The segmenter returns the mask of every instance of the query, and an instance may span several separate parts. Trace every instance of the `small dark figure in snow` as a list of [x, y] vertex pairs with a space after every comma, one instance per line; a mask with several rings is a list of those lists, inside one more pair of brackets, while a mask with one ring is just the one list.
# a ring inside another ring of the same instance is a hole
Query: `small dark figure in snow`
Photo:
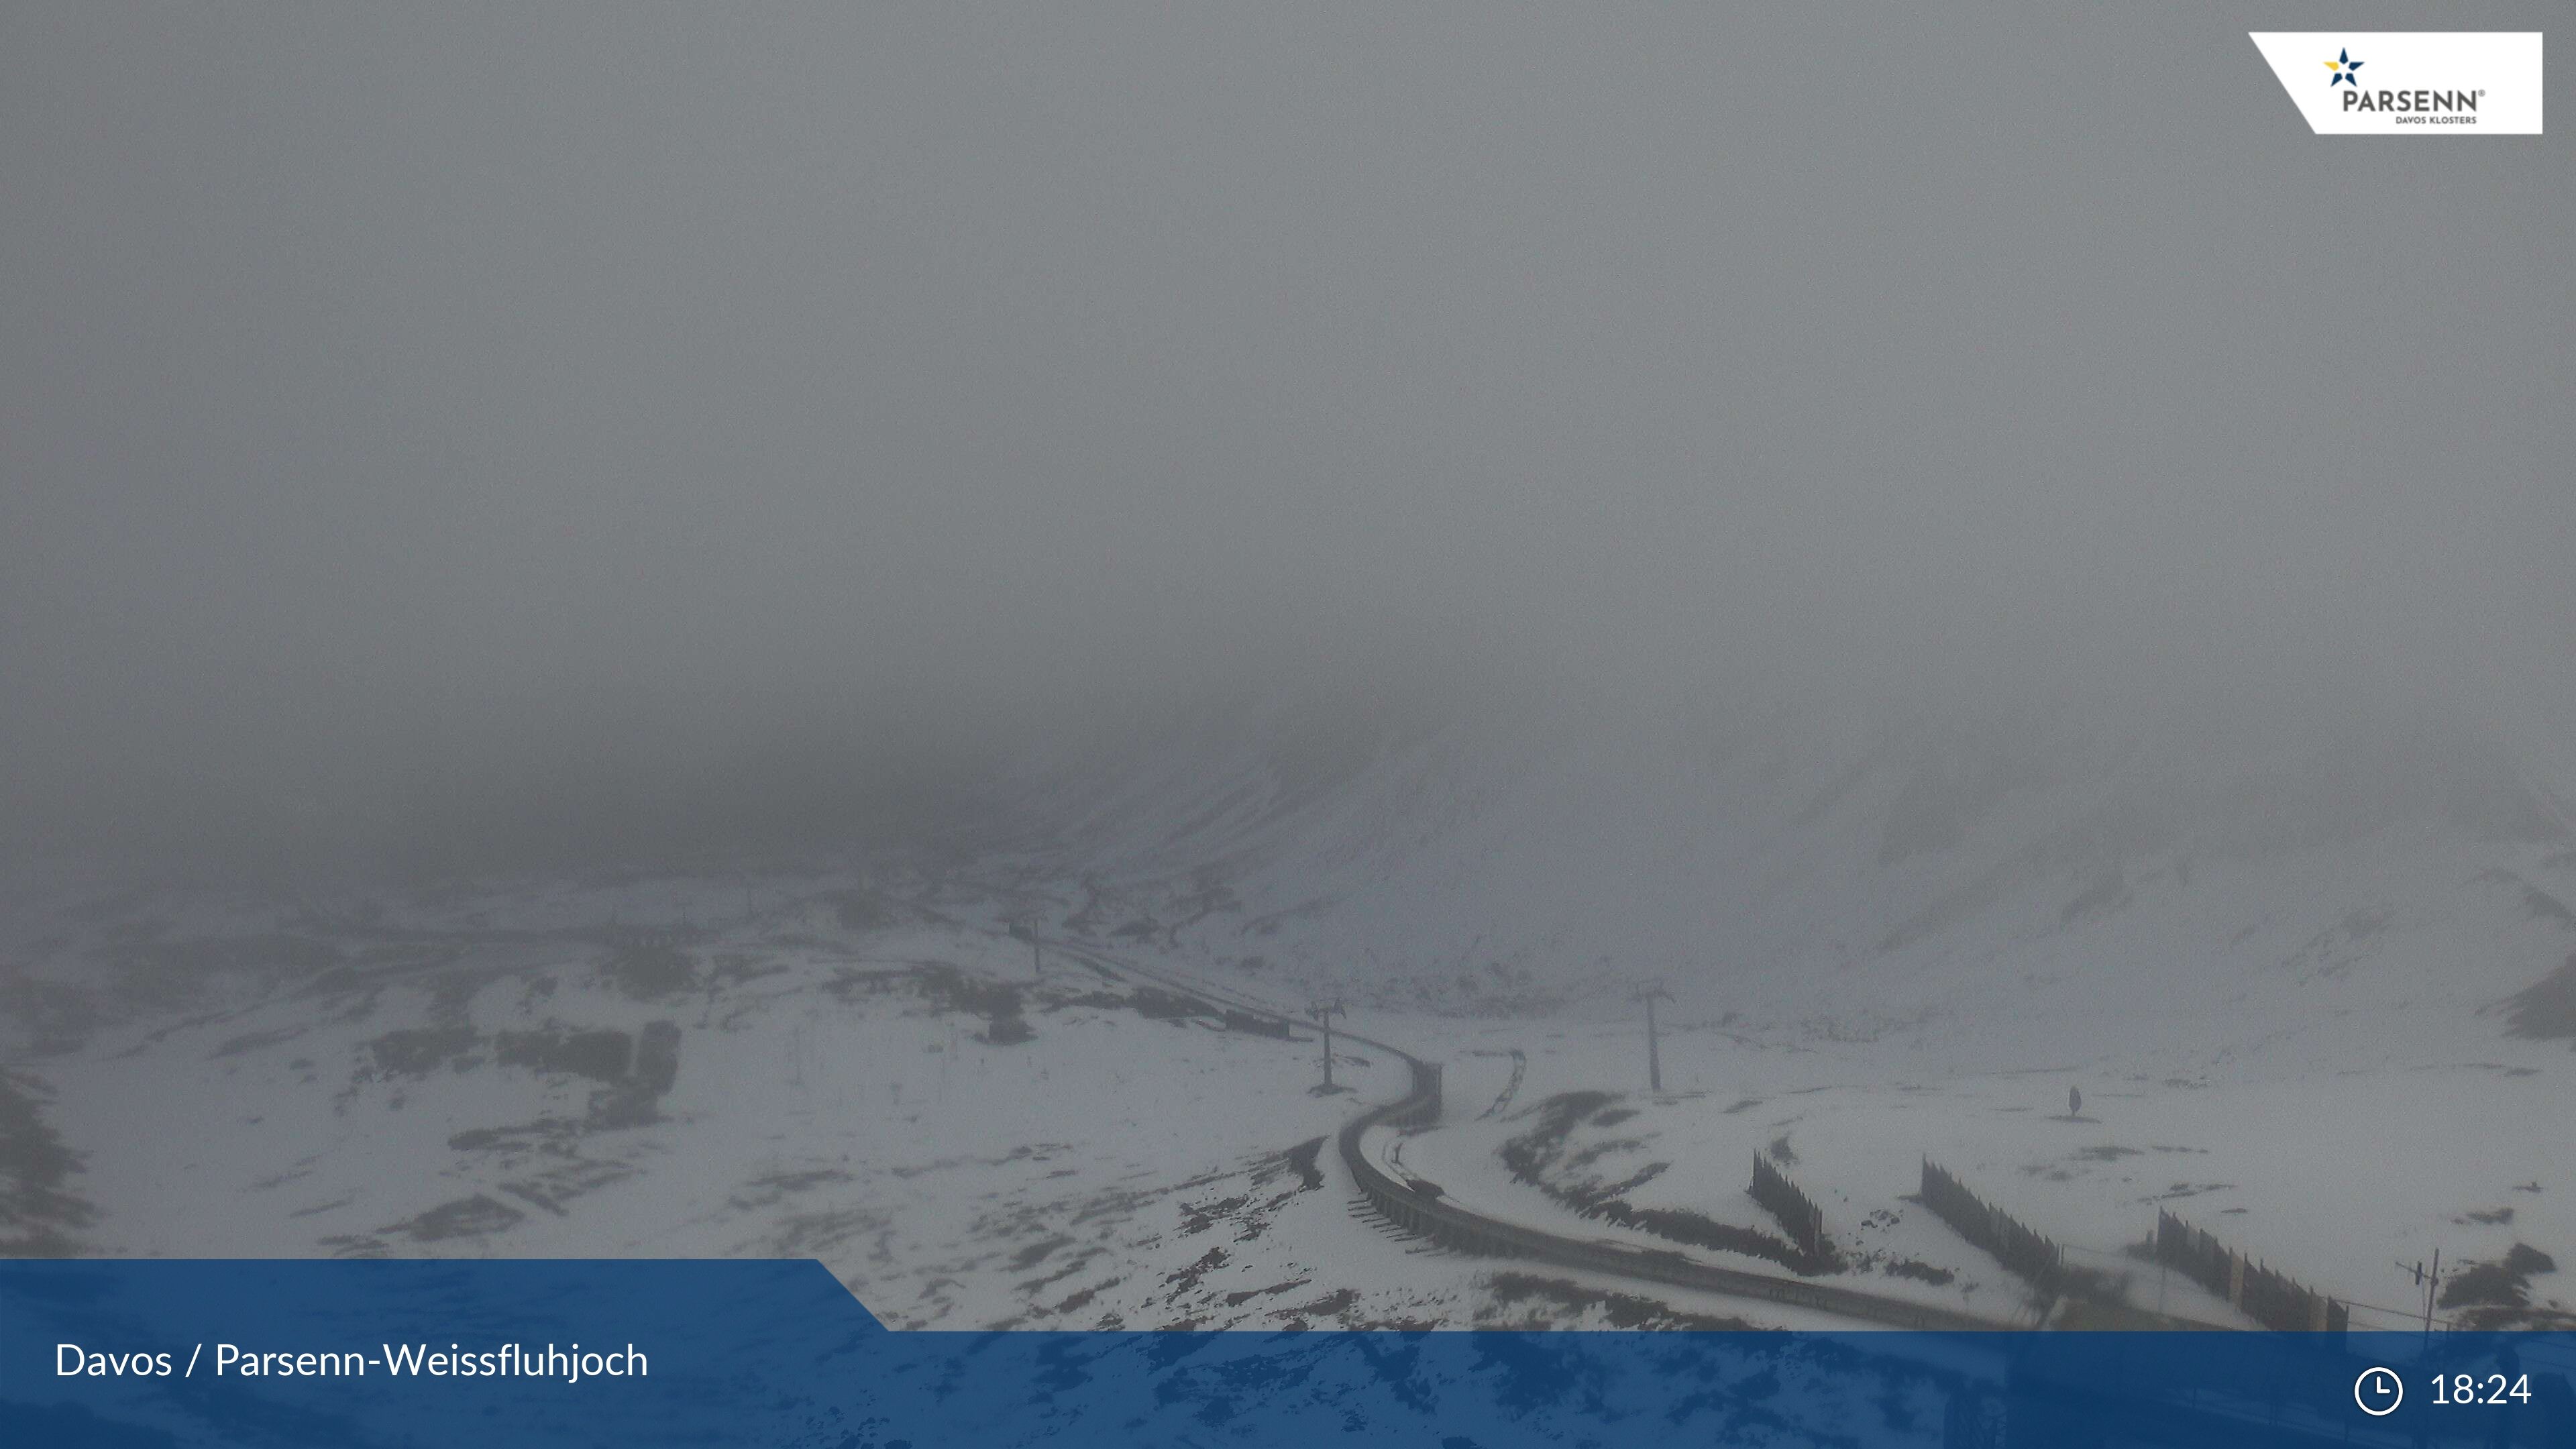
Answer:
[[2069, 1090], [2069, 1108], [2068, 1115], [2070, 1119], [2080, 1116], [2082, 1101], [2080, 1089], [2071, 1086]]

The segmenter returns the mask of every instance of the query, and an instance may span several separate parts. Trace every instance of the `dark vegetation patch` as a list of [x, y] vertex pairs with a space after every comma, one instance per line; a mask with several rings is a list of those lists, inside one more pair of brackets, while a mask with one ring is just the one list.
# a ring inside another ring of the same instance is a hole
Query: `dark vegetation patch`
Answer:
[[2520, 1316], [2516, 1311], [2529, 1307], [2528, 1285], [2532, 1275], [2554, 1272], [2557, 1265], [2549, 1255], [2525, 1244], [2515, 1243], [2502, 1260], [2477, 1263], [2449, 1278], [2438, 1299], [2440, 1307], [2472, 1310], [2463, 1317], [2473, 1327], [2498, 1327]]
[[2509, 1206], [2486, 1210], [2473, 1211], [2453, 1220], [2464, 1225], [2508, 1225], [2514, 1220], [2515, 1210]]
[[1310, 1278], [1301, 1277], [1296, 1279], [1259, 1288], [1242, 1290], [1223, 1295], [1222, 1302], [1229, 1308], [1238, 1307], [1255, 1298], [1282, 1294], [1306, 1286], [1311, 1282]]
[[1221, 1246], [1210, 1249], [1189, 1266], [1166, 1275], [1165, 1282], [1175, 1289], [1165, 1300], [1167, 1306], [1177, 1302], [1180, 1298], [1197, 1290], [1204, 1275], [1224, 1266], [1229, 1260], [1229, 1255]]
[[1616, 1138], [1606, 1140], [1574, 1152], [1565, 1158], [1561, 1166], [1568, 1170], [1579, 1170], [1590, 1166], [1601, 1158], [1613, 1153], [1637, 1150], [1645, 1145], [1642, 1138]]
[[1503, 1309], [1526, 1309], [1528, 1318], [1540, 1324], [1551, 1323], [1550, 1308], [1572, 1315], [1598, 1308], [1614, 1327], [1625, 1330], [1670, 1329], [1705, 1331], [1745, 1331], [1754, 1327], [1745, 1320], [1683, 1311], [1648, 1297], [1586, 1287], [1565, 1281], [1516, 1271], [1495, 1274], [1487, 1285], [1492, 1304]]
[[835, 1169], [809, 1169], [800, 1171], [772, 1172], [749, 1180], [729, 1197], [728, 1205], [736, 1210], [749, 1211], [769, 1207], [786, 1199], [818, 1187], [851, 1181], [850, 1173]]
[[1784, 1166], [1795, 1165], [1799, 1160], [1797, 1154], [1792, 1150], [1789, 1135], [1784, 1132], [1773, 1139], [1769, 1146], [1769, 1153], [1773, 1160]]
[[882, 995], [910, 987], [916, 973], [909, 967], [863, 968], [845, 965], [836, 968], [832, 978], [823, 984], [823, 989], [844, 1002]]
[[502, 1064], [541, 1072], [577, 1075], [606, 1083], [626, 1078], [633, 1058], [633, 1040], [626, 1032], [613, 1030], [579, 1031], [549, 1028], [536, 1031], [499, 1033], [495, 1039], [495, 1058]]
[[1196, 1235], [1209, 1229], [1217, 1223], [1231, 1218], [1248, 1204], [1248, 1196], [1235, 1195], [1202, 1204], [1181, 1204], [1182, 1224], [1179, 1231], [1184, 1236]]
[[623, 1163], [574, 1157], [567, 1160], [551, 1161], [530, 1176], [500, 1183], [501, 1191], [557, 1216], [569, 1216], [565, 1204], [595, 1189], [633, 1177], [637, 1169]]
[[288, 1041], [303, 1034], [307, 1027], [294, 1025], [255, 1032], [231, 1038], [216, 1048], [210, 1058], [218, 1059], [239, 1055]]
[[897, 907], [883, 897], [864, 889], [854, 888], [826, 897], [834, 906], [838, 923], [844, 930], [863, 931], [889, 928], [900, 921], [900, 913]]
[[461, 1152], [521, 1149], [554, 1146], [578, 1135], [579, 1127], [569, 1121], [549, 1118], [537, 1122], [503, 1127], [472, 1129], [452, 1134], [446, 1144], [451, 1150]]
[[780, 963], [747, 953], [717, 953], [706, 973], [704, 983], [710, 992], [749, 984], [765, 978], [783, 976], [788, 968]]
[[1017, 984], [1001, 982], [965, 972], [945, 963], [925, 967], [915, 974], [916, 989], [935, 1011], [953, 1011], [987, 1018], [1021, 1013], [1022, 990]]
[[368, 1043], [377, 1070], [387, 1076], [421, 1076], [441, 1065], [466, 1054], [478, 1043], [476, 1033], [466, 1025], [402, 1029], [386, 1033]]
[[1551, 1097], [1531, 1108], [1534, 1125], [1504, 1143], [1498, 1153], [1516, 1180], [1529, 1184], [1586, 1219], [1611, 1222], [1681, 1244], [1737, 1252], [1771, 1261], [1801, 1273], [1814, 1269], [1790, 1243], [1759, 1230], [1725, 1223], [1690, 1210], [1639, 1206], [1627, 1201], [1625, 1195], [1664, 1173], [1671, 1164], [1653, 1161], [1621, 1181], [1608, 1181], [1577, 1175], [1599, 1152], [1581, 1150], [1568, 1154], [1568, 1139], [1579, 1125], [1624, 1122], [1633, 1112], [1616, 1106], [1618, 1095], [1599, 1092], [1571, 1092]]
[[1033, 1298], [1040, 1292], [1081, 1272], [1094, 1260], [1103, 1255], [1105, 1250], [1096, 1246], [1082, 1248], [1066, 1256], [1054, 1270], [1040, 1277], [1020, 1284], [1019, 1291], [1025, 1296]]
[[677, 947], [658, 945], [632, 945], [613, 951], [600, 965], [600, 975], [631, 997], [641, 1000], [654, 1000], [690, 989], [696, 982], [696, 961]]
[[1152, 987], [1137, 987], [1131, 995], [1127, 1004], [1140, 1015], [1155, 1020], [1178, 1020], [1213, 1014], [1207, 1004], [1194, 998]]
[[2576, 929], [2576, 912], [2555, 896], [2508, 872], [2488, 871], [2481, 874], [2481, 879], [2500, 879], [2506, 883], [2520, 887], [2520, 902], [2531, 918], [2547, 921], [2566, 929]]
[[68, 1178], [80, 1169], [82, 1160], [42, 1119], [40, 1107], [44, 1089], [34, 1079], [0, 1070], [0, 1258], [71, 1256], [77, 1248], [70, 1233], [94, 1221], [94, 1208], [65, 1189]]
[[479, 1194], [440, 1205], [387, 1228], [385, 1232], [402, 1234], [418, 1244], [500, 1232], [523, 1220], [525, 1214], [487, 1195]]
[[1912, 1279], [1938, 1286], [1950, 1284], [1956, 1276], [1951, 1270], [1934, 1266], [1912, 1258], [1889, 1258], [1878, 1265], [1889, 1276]]
[[1271, 1317], [1293, 1320], [1313, 1318], [1339, 1318], [1349, 1312], [1357, 1303], [1358, 1295], [1356, 1288], [1343, 1287], [1308, 1303], [1272, 1311]]
[[1071, 1245], [1074, 1240], [1063, 1235], [1054, 1235], [1023, 1246], [1010, 1257], [1009, 1266], [1016, 1271], [1024, 1271], [1037, 1265], [1059, 1249]]
[[2537, 1039], [2576, 1038], [2576, 953], [2571, 953], [2566, 962], [2540, 981], [2507, 999], [2508, 1029], [2515, 1036]]

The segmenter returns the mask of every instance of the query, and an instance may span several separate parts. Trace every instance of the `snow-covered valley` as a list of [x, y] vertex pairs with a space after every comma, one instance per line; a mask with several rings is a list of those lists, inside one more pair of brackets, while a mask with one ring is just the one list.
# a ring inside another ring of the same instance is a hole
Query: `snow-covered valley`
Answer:
[[[2250, 799], [2194, 798], [2120, 749], [2016, 750], [2059, 768], [1988, 779], [1972, 751], [1725, 748], [1592, 734], [1494, 741], [1394, 731], [1293, 760], [1257, 736], [1029, 788], [947, 847], [703, 872], [552, 874], [332, 895], [29, 884], [10, 909], [6, 1232], [23, 1250], [143, 1255], [817, 1256], [894, 1327], [1827, 1324], [1814, 1311], [1448, 1250], [1365, 1211], [1333, 1144], [1344, 1122], [1407, 1089], [1402, 1051], [1443, 1066], [1439, 1121], [1369, 1134], [1388, 1168], [1490, 1219], [2024, 1324], [2050, 1311], [2041, 1294], [1926, 1208], [1917, 1189], [1926, 1157], [2062, 1248], [2096, 1293], [2145, 1314], [2230, 1327], [2249, 1319], [2140, 1251], [2163, 1209], [2352, 1308], [2356, 1326], [2400, 1326], [2423, 1307], [2404, 1265], [2443, 1254], [2446, 1321], [2565, 1323], [2558, 1259], [2576, 1249], [2576, 1126], [2562, 1001], [2576, 962], [2576, 861], [2557, 796], [2504, 771], [2362, 781], [2355, 799], [2259, 776]], [[1757, 1154], [1779, 1165], [1820, 1207], [1831, 1262], [1802, 1262], [1746, 1185]], [[1320, 1094], [1312, 1003], [1345, 1000], [1335, 1092]], [[1651, 1092], [1636, 987], [1667, 986]]]

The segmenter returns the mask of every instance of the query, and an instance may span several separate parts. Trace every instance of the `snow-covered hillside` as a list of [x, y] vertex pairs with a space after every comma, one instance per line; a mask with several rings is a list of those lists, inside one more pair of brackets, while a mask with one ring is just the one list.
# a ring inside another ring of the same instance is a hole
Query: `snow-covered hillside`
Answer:
[[[2576, 846], [2567, 805], [2484, 733], [2437, 709], [2217, 730], [2146, 704], [1866, 728], [1830, 716], [1726, 728], [1619, 717], [1593, 706], [1523, 720], [1353, 735], [1279, 720], [1158, 740], [1123, 765], [1075, 779], [1050, 800], [1033, 861], [1081, 876], [1098, 893], [1090, 913], [1106, 927], [1252, 978], [1343, 991], [1391, 1006], [1511, 1013], [1616, 1001], [1633, 982], [1659, 979], [1679, 994], [1682, 1015], [1856, 1039], [1889, 1037], [1966, 1062], [2009, 1066], [2148, 1056], [2220, 1061], [2258, 1052], [2283, 1071], [2335, 1070], [2386, 1048], [2470, 1050], [2515, 1028], [2515, 1003], [2576, 953]], [[2560, 1032], [2543, 1000], [2524, 1000], [2523, 1029]]]
[[[1914, 1194], [1925, 1155], [2060, 1243], [2138, 1310], [2227, 1324], [2234, 1311], [2133, 1256], [2162, 1207], [2383, 1320], [2412, 1311], [2390, 1265], [2430, 1255], [2493, 1273], [2445, 1312], [2563, 1316], [2551, 1264], [2576, 1247], [2576, 1142], [2567, 1128], [2576, 865], [2564, 803], [2490, 740], [2444, 713], [2354, 719], [2338, 731], [2197, 732], [2187, 719], [2039, 713], [2005, 723], [1663, 725], [1590, 708], [1486, 718], [1213, 715], [1104, 756], [1036, 763], [922, 848], [698, 872], [536, 876], [373, 891], [231, 892], [22, 880], [7, 914], [0, 1233], [21, 1251], [187, 1254], [813, 1254], [903, 1327], [1801, 1322], [1803, 1311], [1437, 1252], [1358, 1212], [1332, 1134], [1407, 1080], [1377, 1041], [1447, 1065], [1443, 1118], [1368, 1138], [1383, 1163], [1490, 1218], [2020, 1322], [2038, 1312], [2030, 1287], [1930, 1215]], [[1834, 1262], [1793, 1262], [1743, 1180], [1756, 1151], [1787, 1165], [1824, 1208]], [[1273, 1027], [1331, 996], [1350, 1002], [1339, 1094], [1317, 1095], [1314, 1034]], [[1660, 1093], [1646, 1091], [1634, 986], [1667, 984]]]

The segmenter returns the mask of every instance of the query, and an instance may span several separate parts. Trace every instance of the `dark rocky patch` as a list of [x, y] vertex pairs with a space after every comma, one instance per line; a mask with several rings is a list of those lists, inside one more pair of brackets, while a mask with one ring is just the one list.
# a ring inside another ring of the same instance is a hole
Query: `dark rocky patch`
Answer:
[[573, 1031], [550, 1027], [541, 1031], [499, 1033], [495, 1039], [495, 1057], [500, 1064], [542, 1072], [575, 1075], [605, 1082], [619, 1081], [627, 1076], [634, 1053], [632, 1038], [626, 1032], [610, 1030]]
[[479, 1193], [471, 1197], [450, 1201], [382, 1230], [388, 1233], [400, 1233], [416, 1243], [438, 1242], [502, 1231], [522, 1221], [526, 1215], [490, 1196]]
[[648, 1022], [637, 1039], [631, 1069], [623, 1080], [594, 1091], [589, 1107], [587, 1125], [595, 1130], [611, 1130], [643, 1126], [659, 1120], [658, 1101], [675, 1083], [680, 1051], [680, 1029], [670, 1021]]
[[422, 1076], [443, 1064], [467, 1054], [477, 1044], [477, 1034], [468, 1026], [446, 1026], [404, 1029], [386, 1033], [367, 1043], [377, 1070], [387, 1076]]
[[696, 984], [696, 963], [693, 957], [671, 945], [632, 945], [613, 951], [600, 965], [601, 976], [637, 1000], [657, 1000], [689, 989]]
[[1488, 1291], [1494, 1307], [1508, 1309], [1529, 1305], [1537, 1325], [1546, 1326], [1545, 1309], [1552, 1308], [1571, 1314], [1600, 1308], [1613, 1326], [1623, 1330], [1670, 1329], [1705, 1331], [1747, 1331], [1755, 1326], [1745, 1320], [1681, 1311], [1652, 1298], [1584, 1287], [1567, 1281], [1518, 1272], [1497, 1273], [1489, 1282]]
[[853, 888], [825, 898], [834, 905], [837, 922], [846, 931], [868, 931], [888, 928], [900, 923], [901, 910], [883, 897], [863, 889]]
[[1229, 1308], [1238, 1307], [1255, 1298], [1276, 1295], [1293, 1291], [1310, 1283], [1310, 1278], [1301, 1277], [1296, 1279], [1259, 1288], [1236, 1291], [1223, 1296], [1222, 1301]]
[[1337, 1318], [1348, 1313], [1357, 1304], [1358, 1294], [1356, 1289], [1346, 1287], [1336, 1290], [1308, 1303], [1272, 1311], [1271, 1317], [1284, 1319]]
[[1652, 1162], [1622, 1181], [1610, 1182], [1571, 1175], [1596, 1154], [1566, 1151], [1573, 1128], [1588, 1121], [1597, 1122], [1619, 1099], [1614, 1093], [1576, 1092], [1552, 1096], [1529, 1110], [1538, 1119], [1530, 1129], [1504, 1142], [1498, 1153], [1513, 1176], [1589, 1220], [1608, 1221], [1681, 1244], [1744, 1253], [1805, 1273], [1838, 1269], [1840, 1264], [1811, 1263], [1789, 1242], [1756, 1229], [1728, 1224], [1689, 1210], [1636, 1206], [1625, 1195], [1662, 1174], [1671, 1164]]
[[2566, 962], [2540, 981], [2507, 999], [2508, 1030], [2514, 1036], [2537, 1039], [2576, 1038], [2576, 953], [2571, 953]]
[[1185, 1295], [1195, 1292], [1205, 1274], [1223, 1266], [1229, 1261], [1229, 1255], [1222, 1247], [1212, 1248], [1189, 1266], [1166, 1275], [1165, 1283], [1173, 1285], [1174, 1292], [1165, 1299], [1167, 1305], [1176, 1302]]
[[290, 1040], [304, 1034], [306, 1028], [302, 1026], [287, 1026], [264, 1031], [254, 1032], [231, 1038], [216, 1048], [210, 1058], [217, 1059], [239, 1055]]
[[40, 1105], [45, 1089], [34, 1079], [0, 1070], [0, 1258], [71, 1256], [78, 1248], [71, 1234], [95, 1220], [93, 1207], [65, 1189], [66, 1181], [80, 1169], [82, 1158], [62, 1142], [58, 1134], [42, 1120]]
[[2442, 1290], [2438, 1302], [2443, 1308], [2523, 1308], [2528, 1306], [2528, 1279], [2534, 1275], [2556, 1271], [2553, 1258], [2526, 1244], [2515, 1243], [2502, 1260], [2477, 1263], [2451, 1277]]

